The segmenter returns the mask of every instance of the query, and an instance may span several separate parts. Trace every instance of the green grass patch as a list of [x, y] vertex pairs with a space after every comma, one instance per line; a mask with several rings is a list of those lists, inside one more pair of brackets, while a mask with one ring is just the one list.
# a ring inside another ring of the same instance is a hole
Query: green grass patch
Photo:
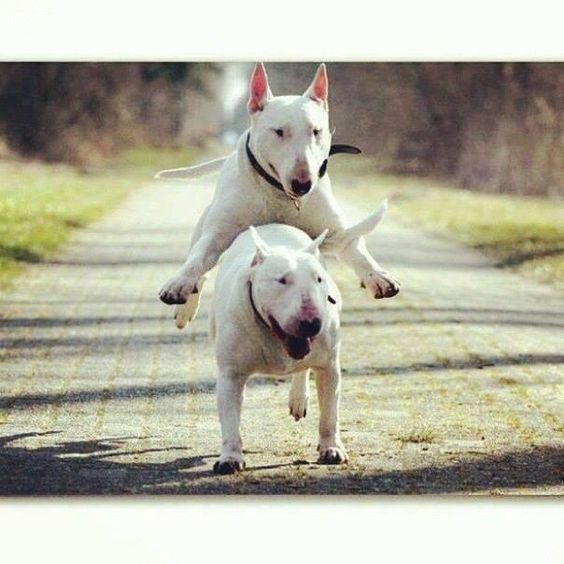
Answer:
[[367, 160], [359, 159], [358, 173], [353, 173], [354, 162], [336, 166], [333, 175], [338, 196], [352, 199], [363, 206], [372, 208], [385, 197], [389, 198], [391, 215], [398, 221], [407, 225], [416, 225], [435, 233], [449, 235], [466, 244], [483, 251], [495, 260], [498, 266], [514, 269], [564, 288], [564, 202], [536, 198], [482, 193], [452, 187], [428, 179], [378, 174]]
[[58, 249], [66, 242], [73, 229], [82, 227], [99, 218], [102, 214], [122, 200], [129, 191], [150, 181], [157, 170], [185, 165], [194, 160], [198, 153], [193, 149], [162, 149], [138, 148], [126, 152], [104, 166], [88, 170], [80, 170], [69, 166], [11, 160], [0, 160], [0, 287], [6, 287], [21, 270], [26, 263], [41, 261]]

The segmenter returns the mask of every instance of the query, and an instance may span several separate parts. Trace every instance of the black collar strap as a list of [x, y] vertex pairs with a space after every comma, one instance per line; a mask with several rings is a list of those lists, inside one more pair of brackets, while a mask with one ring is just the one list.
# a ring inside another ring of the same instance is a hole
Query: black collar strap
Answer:
[[[280, 191], [284, 191], [282, 184], [262, 167], [250, 149], [250, 131], [246, 140], [246, 150], [247, 156], [251, 164], [257, 173], [272, 186]], [[343, 153], [350, 154], [360, 154], [362, 151], [357, 147], [351, 145], [341, 144], [334, 144], [330, 146], [329, 157], [335, 154]], [[322, 178], [326, 172], [328, 163], [328, 159], [325, 159], [320, 168], [319, 173], [319, 178]]]
[[271, 330], [271, 329], [270, 325], [266, 322], [258, 310], [254, 302], [252, 294], [252, 283], [250, 280], [248, 285], [249, 289], [249, 299], [252, 307], [255, 314], [260, 320], [265, 327], [269, 330]]
[[246, 140], [246, 152], [249, 160], [251, 164], [257, 173], [272, 186], [281, 191], [283, 191], [283, 185], [275, 178], [268, 173], [260, 164], [255, 157], [250, 148], [250, 133], [249, 133]]

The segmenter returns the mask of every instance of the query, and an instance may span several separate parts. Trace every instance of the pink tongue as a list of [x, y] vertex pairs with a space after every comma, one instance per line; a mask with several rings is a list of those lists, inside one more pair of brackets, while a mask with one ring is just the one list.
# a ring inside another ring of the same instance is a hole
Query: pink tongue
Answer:
[[304, 338], [300, 338], [288, 335], [286, 335], [283, 341], [285, 347], [289, 355], [294, 359], [299, 360], [305, 357], [310, 351], [310, 345], [308, 339]]

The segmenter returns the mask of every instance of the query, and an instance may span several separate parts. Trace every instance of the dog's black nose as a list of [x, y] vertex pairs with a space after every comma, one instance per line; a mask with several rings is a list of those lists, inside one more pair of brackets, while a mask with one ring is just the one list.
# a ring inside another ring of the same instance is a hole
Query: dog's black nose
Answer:
[[316, 318], [311, 321], [300, 321], [299, 326], [299, 330], [300, 336], [305, 337], [312, 337], [318, 334], [321, 328], [321, 320], [318, 318]]
[[292, 190], [296, 195], [301, 196], [309, 192], [312, 184], [310, 180], [306, 181], [307, 182], [302, 182], [296, 179], [291, 182]]

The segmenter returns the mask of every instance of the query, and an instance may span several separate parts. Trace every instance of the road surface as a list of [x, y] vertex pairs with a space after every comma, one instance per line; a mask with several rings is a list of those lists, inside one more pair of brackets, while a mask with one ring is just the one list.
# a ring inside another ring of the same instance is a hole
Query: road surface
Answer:
[[[13, 289], [0, 295], [0, 495], [233, 493], [322, 494], [421, 493], [441, 494], [564, 493], [564, 297], [552, 288], [492, 266], [486, 258], [455, 243], [397, 225], [392, 212], [368, 242], [376, 258], [402, 282], [402, 292], [392, 300], [370, 301], [347, 268], [331, 262], [330, 267], [344, 294], [342, 435], [351, 459], [347, 467], [323, 467], [316, 464], [317, 405], [314, 398], [306, 419], [296, 424], [287, 412], [288, 380], [257, 376], [249, 384], [244, 406], [242, 431], [248, 469], [238, 476], [215, 476], [210, 472], [221, 442], [214, 395], [215, 363], [207, 335], [206, 304], [197, 321], [182, 333], [173, 326], [172, 309], [157, 300], [158, 289], [183, 261], [193, 227], [211, 196], [211, 183], [201, 184], [153, 184], [141, 189], [101, 221], [77, 233], [71, 245], [51, 262], [30, 266]], [[348, 213], [361, 216], [368, 211], [349, 206]], [[209, 299], [213, 284], [208, 284], [204, 302]]]

